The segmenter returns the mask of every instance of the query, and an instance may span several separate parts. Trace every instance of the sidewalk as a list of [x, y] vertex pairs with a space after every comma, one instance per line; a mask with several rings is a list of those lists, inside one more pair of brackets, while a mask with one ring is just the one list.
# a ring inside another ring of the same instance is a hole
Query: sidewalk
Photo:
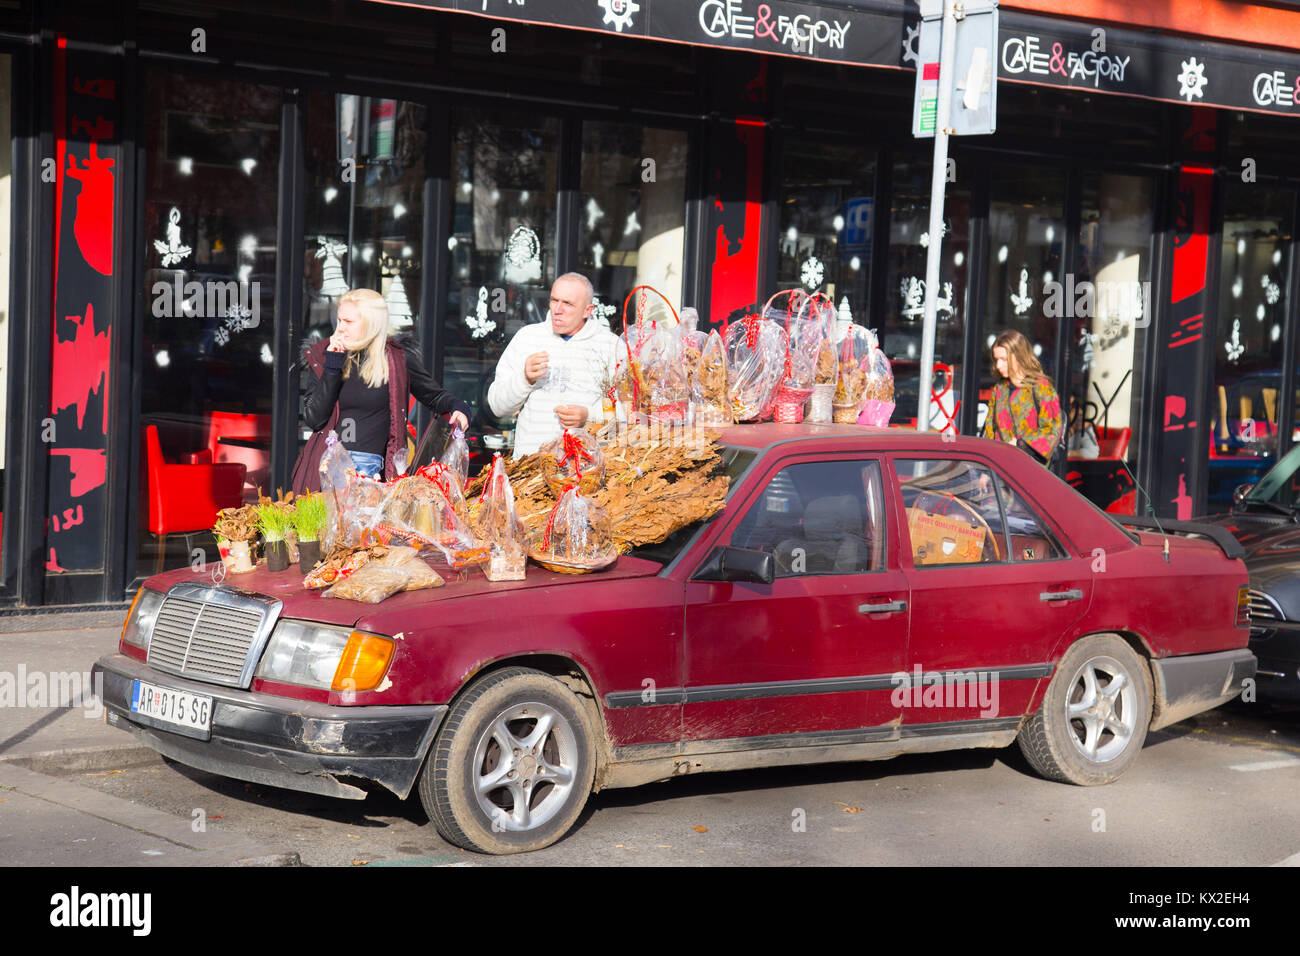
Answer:
[[89, 685], [90, 668], [99, 657], [115, 651], [126, 609], [108, 612], [0, 616], [0, 860], [11, 866], [147, 866], [296, 865], [298, 855], [284, 847], [270, 847], [214, 833], [193, 833], [189, 820], [93, 791], [57, 774], [114, 769], [158, 761], [158, 754], [104, 722], [102, 708]]

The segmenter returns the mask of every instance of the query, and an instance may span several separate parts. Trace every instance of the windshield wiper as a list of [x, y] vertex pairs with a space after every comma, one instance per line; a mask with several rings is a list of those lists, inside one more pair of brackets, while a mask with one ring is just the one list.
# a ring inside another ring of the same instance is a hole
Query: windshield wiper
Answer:
[[1296, 520], [1296, 513], [1294, 508], [1266, 499], [1256, 499], [1245, 497], [1238, 503], [1238, 507], [1245, 509], [1248, 505], [1258, 505], [1266, 507], [1282, 515], [1290, 518]]

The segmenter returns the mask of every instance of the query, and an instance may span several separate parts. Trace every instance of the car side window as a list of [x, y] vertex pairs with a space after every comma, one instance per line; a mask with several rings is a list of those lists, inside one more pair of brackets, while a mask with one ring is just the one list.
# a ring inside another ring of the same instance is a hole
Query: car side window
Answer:
[[1001, 533], [1002, 517], [997, 495], [996, 479], [987, 467], [972, 461], [937, 459], [895, 459], [894, 464], [902, 493], [914, 565], [921, 566], [995, 563], [1005, 560], [1005, 540]]
[[1003, 504], [1011, 556], [1014, 561], [1038, 561], [1064, 557], [1066, 553], [1055, 537], [1012, 487], [999, 477], [998, 482], [999, 495]]
[[809, 574], [839, 574], [875, 571], [884, 568], [885, 533], [881, 471], [878, 461], [856, 461], [811, 462], [787, 466], [774, 475], [734, 528], [729, 544], [773, 554], [777, 578]]

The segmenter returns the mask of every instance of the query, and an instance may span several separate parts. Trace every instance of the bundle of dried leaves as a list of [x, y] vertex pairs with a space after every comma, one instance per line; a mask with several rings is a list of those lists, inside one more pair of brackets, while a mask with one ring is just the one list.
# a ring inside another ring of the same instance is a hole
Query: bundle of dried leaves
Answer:
[[[690, 430], [653, 430], [643, 425], [629, 429], [608, 427], [597, 436], [605, 456], [605, 484], [590, 496], [609, 514], [614, 541], [621, 554], [635, 547], [661, 542], [675, 531], [718, 513], [724, 505], [728, 484], [716, 433], [703, 433], [692, 439]], [[531, 533], [541, 528], [557, 502], [542, 473], [540, 454], [535, 454], [508, 462], [505, 468], [514, 491], [517, 514]], [[478, 499], [490, 469], [485, 468], [467, 488], [472, 519], [477, 517]]]

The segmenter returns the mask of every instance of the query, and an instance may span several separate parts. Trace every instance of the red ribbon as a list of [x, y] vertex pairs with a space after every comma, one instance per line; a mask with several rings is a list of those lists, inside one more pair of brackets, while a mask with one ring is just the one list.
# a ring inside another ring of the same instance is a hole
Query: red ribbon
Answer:
[[757, 347], [759, 336], [759, 327], [760, 317], [757, 315], [748, 315], [742, 321], [745, 326], [745, 344], [748, 349], [753, 350]]
[[562, 467], [566, 461], [573, 459], [576, 481], [580, 483], [582, 478], [581, 462], [584, 458], [589, 462], [594, 462], [592, 455], [587, 452], [581, 440], [566, 429], [562, 434], [563, 456], [559, 458], [557, 464]]
[[542, 546], [543, 552], [550, 552], [554, 522], [557, 511], [566, 494], [571, 490], [575, 490], [575, 484], [568, 484], [561, 493], [555, 505], [548, 516], [544, 531]]

